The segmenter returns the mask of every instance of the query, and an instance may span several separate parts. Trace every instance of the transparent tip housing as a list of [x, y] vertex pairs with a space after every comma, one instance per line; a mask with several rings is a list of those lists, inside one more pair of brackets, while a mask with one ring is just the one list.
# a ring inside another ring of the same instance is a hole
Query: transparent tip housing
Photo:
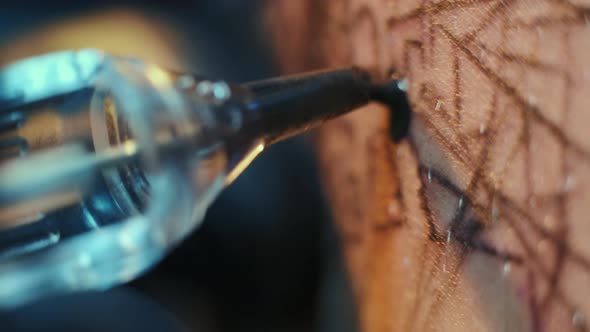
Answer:
[[221, 112], [218, 106], [230, 99], [233, 89], [222, 82], [200, 81], [191, 76], [179, 75], [137, 60], [110, 56], [94, 50], [63, 52], [24, 60], [0, 71], [0, 305], [13, 306], [44, 295], [65, 291], [106, 288], [134, 278], [161, 259], [165, 253], [199, 224], [207, 207], [222, 189], [231, 162], [221, 137], [240, 125], [239, 113], [225, 106]]

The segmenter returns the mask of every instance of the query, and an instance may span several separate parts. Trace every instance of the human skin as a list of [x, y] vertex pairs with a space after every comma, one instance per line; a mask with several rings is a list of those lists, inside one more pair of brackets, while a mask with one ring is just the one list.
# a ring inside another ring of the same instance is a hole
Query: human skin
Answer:
[[590, 315], [590, 125], [590, 0], [374, 0], [270, 1], [267, 14], [279, 61], [286, 72], [357, 64], [369, 69], [378, 77], [393, 74], [407, 80], [409, 97], [414, 113], [409, 136], [397, 145], [389, 138], [389, 111], [374, 104], [325, 125], [318, 133], [318, 150], [326, 189], [340, 233], [358, 307], [362, 331], [588, 331]]

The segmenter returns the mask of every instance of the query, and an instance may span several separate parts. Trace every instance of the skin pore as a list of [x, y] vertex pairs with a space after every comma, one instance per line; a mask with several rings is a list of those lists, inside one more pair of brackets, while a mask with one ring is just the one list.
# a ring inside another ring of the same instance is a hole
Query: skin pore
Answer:
[[389, 140], [388, 110], [373, 105], [325, 125], [317, 135], [326, 188], [341, 235], [358, 306], [362, 331], [586, 331], [590, 330], [590, 130], [590, 0], [333, 0], [322, 2], [269, 1], [268, 17], [276, 41], [278, 57], [286, 72], [357, 64], [371, 69], [378, 77], [393, 74], [406, 79], [414, 115], [409, 137], [398, 145]]

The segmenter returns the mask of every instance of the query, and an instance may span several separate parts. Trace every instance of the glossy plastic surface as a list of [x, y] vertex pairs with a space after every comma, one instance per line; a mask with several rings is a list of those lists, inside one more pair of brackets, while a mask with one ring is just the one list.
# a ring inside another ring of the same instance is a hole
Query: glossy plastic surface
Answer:
[[203, 85], [189, 76], [177, 75], [138, 60], [108, 56], [94, 49], [76, 52], [62, 52], [24, 60], [0, 71], [0, 306], [14, 306], [48, 294], [79, 290], [106, 288], [133, 279], [160, 260], [164, 254], [198, 225], [210, 203], [223, 188], [229, 161], [222, 143], [216, 133], [223, 125], [211, 102], [228, 98], [232, 91], [226, 86], [209, 83]]

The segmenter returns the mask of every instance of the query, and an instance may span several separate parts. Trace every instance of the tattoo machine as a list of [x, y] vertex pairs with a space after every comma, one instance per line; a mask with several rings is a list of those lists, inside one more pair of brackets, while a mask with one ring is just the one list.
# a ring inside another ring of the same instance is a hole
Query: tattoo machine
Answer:
[[133, 279], [160, 260], [169, 250], [199, 225], [208, 206], [226, 185], [231, 183], [266, 146], [375, 100], [395, 106], [392, 123], [397, 140], [402, 138], [408, 127], [409, 111], [401, 80], [379, 85], [372, 83], [368, 74], [357, 68], [319, 72], [290, 77], [282, 77], [239, 85], [169, 71], [137, 59], [107, 55], [95, 49], [53, 53], [21, 60], [0, 70], [0, 306], [11, 307], [46, 295], [78, 290], [103, 289]]

